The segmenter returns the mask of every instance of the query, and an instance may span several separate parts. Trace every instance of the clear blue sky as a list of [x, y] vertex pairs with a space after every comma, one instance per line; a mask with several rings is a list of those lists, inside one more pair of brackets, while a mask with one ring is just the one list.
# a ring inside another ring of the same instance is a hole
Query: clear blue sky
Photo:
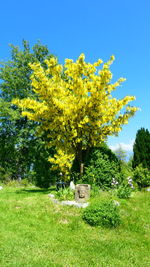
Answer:
[[28, 40], [32, 47], [38, 39], [49, 48], [50, 52], [58, 56], [60, 62], [63, 63], [65, 58], [69, 58], [76, 59], [83, 51], [86, 56], [86, 60], [92, 62], [100, 58], [106, 61], [113, 53], [116, 59], [111, 68], [114, 75], [114, 80], [120, 77], [126, 77], [127, 81], [115, 92], [115, 96], [120, 98], [126, 95], [135, 95], [137, 100], [133, 103], [142, 109], [129, 122], [129, 124], [123, 127], [123, 131], [119, 135], [119, 137], [109, 138], [109, 145], [114, 145], [118, 143], [130, 144], [135, 138], [136, 133], [139, 128], [144, 127], [150, 129], [150, 0], [145, 0], [141, 1], [137, 0], [109, 0], [105, 1], [97, 0], [58, 0], [53, 1], [49, 0], [38, 1], [32, 0], [21, 1], [17, 0], [6, 0], [1, 2], [0, 29], [0, 61], [10, 59], [10, 50], [8, 44], [12, 44], [21, 46], [22, 39]]

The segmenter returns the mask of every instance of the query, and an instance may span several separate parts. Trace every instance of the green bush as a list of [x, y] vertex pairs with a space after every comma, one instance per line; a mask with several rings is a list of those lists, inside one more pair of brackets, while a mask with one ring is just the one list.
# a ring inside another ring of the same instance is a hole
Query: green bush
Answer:
[[150, 186], [150, 170], [146, 169], [148, 168], [143, 168], [142, 164], [141, 164], [137, 166], [134, 171], [133, 178], [133, 179], [137, 184], [139, 188]]
[[131, 178], [133, 175], [133, 170], [131, 166], [129, 164], [131, 163], [125, 162], [121, 162], [121, 174], [123, 178], [123, 180], [127, 180], [125, 179], [130, 176]]
[[87, 183], [91, 185], [95, 185], [101, 188], [102, 189], [109, 189], [111, 186], [112, 179], [114, 176], [116, 180], [118, 180], [119, 184], [122, 180], [122, 176], [120, 173], [121, 169], [121, 165], [120, 162], [117, 157], [105, 143], [103, 143], [100, 147], [90, 148], [88, 148], [88, 154], [86, 150], [83, 153], [84, 175], [83, 174], [82, 179], [79, 174], [80, 170], [79, 161], [78, 163], [78, 158], [75, 158], [71, 171], [72, 175], [72, 179], [73, 179], [75, 183], [79, 183], [79, 179], [81, 184], [82, 183]]
[[0, 181], [4, 183], [5, 183], [11, 180], [11, 178], [12, 172], [9, 170], [6, 171], [3, 167], [0, 166]]
[[121, 222], [120, 217], [118, 212], [118, 208], [114, 203], [113, 201], [102, 201], [104, 202], [97, 203], [90, 206], [85, 209], [83, 214], [83, 218], [86, 222], [92, 226], [103, 226], [109, 228], [113, 227], [117, 227], [120, 223]]
[[132, 190], [130, 186], [129, 185], [123, 186], [123, 185], [119, 187], [117, 191], [117, 196], [121, 199], [126, 199], [130, 198]]
[[111, 152], [112, 154], [108, 155], [110, 154], [106, 153], [108, 149], [105, 148], [106, 152], [101, 150], [102, 149], [96, 149], [92, 151], [90, 159], [89, 159], [87, 167], [85, 167], [85, 173], [83, 177], [83, 183], [95, 184], [96, 185], [103, 189], [106, 189], [112, 187], [112, 180], [115, 176], [115, 180], [118, 181], [119, 185], [122, 181], [122, 176], [120, 173], [120, 163], [116, 156]]

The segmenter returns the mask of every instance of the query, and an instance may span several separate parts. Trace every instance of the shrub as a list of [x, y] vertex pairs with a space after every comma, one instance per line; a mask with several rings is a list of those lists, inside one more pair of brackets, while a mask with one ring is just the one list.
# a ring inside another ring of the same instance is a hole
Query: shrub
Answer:
[[137, 184], [139, 188], [150, 186], [150, 170], [146, 169], [148, 168], [143, 168], [142, 164], [141, 164], [135, 168], [133, 176], [133, 179]]
[[126, 199], [130, 198], [132, 190], [130, 186], [129, 188], [129, 185], [123, 186], [124, 185], [120, 186], [118, 190], [117, 191], [117, 196], [121, 199]]
[[113, 176], [117, 179], [119, 183], [122, 181], [122, 175], [120, 174], [121, 166], [120, 162], [116, 156], [108, 147], [104, 142], [100, 147], [90, 148], [89, 147], [89, 152], [87, 155], [85, 150], [85, 156], [83, 152], [84, 174], [81, 179], [79, 175], [79, 166], [77, 158], [75, 158], [71, 171], [73, 175], [72, 179], [73, 179], [75, 183], [87, 183], [91, 185], [95, 185], [102, 188], [103, 189], [107, 189], [111, 187], [111, 183]]
[[3, 167], [0, 166], [0, 181], [4, 183], [10, 181], [11, 180], [12, 172], [9, 170], [6, 171]]
[[120, 173], [120, 163], [116, 156], [111, 152], [111, 154], [106, 153], [107, 151], [109, 149], [105, 149], [106, 151], [102, 151], [102, 147], [101, 149], [96, 149], [91, 152], [91, 155], [86, 168], [85, 169], [85, 173], [83, 177], [83, 182], [89, 183], [90, 184], [94, 184], [104, 189], [110, 188], [112, 182], [113, 176], [120, 184], [122, 180], [122, 177]]
[[113, 227], [117, 227], [120, 223], [120, 217], [118, 212], [118, 208], [114, 203], [113, 201], [104, 201], [90, 206], [85, 209], [83, 214], [83, 218], [86, 222], [92, 226], [102, 226], [110, 228]]
[[27, 178], [25, 178], [20, 181], [20, 185], [26, 187], [31, 186], [31, 184]]
[[130, 176], [131, 178], [133, 175], [133, 170], [131, 166], [128, 164], [132, 164], [129, 162], [121, 162], [121, 174], [123, 178], [123, 180], [127, 180], [125, 179]]
[[10, 180], [4, 183], [9, 187], [19, 187], [20, 185], [19, 181], [17, 180]]

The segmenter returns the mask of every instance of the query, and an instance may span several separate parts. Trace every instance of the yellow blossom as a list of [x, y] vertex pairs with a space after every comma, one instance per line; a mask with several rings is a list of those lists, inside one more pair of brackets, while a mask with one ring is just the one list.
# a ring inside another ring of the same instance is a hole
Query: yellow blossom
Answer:
[[[109, 61], [103, 64], [101, 70], [97, 69], [103, 61], [99, 58], [94, 64], [86, 63], [84, 54], [81, 54], [75, 62], [71, 59], [66, 59], [64, 66], [58, 63], [57, 58], [53, 57], [44, 61], [46, 62], [47, 68], [43, 68], [39, 63], [29, 64], [33, 72], [31, 76], [33, 90], [38, 96], [38, 100], [29, 99], [15, 100], [12, 102], [22, 109], [22, 115], [28, 117], [28, 119], [39, 122], [39, 132], [45, 131], [47, 134], [50, 141], [45, 144], [49, 147], [55, 147], [56, 152], [53, 158], [49, 158], [49, 161], [53, 164], [53, 168], [57, 168], [61, 171], [68, 177], [73, 161], [89, 147], [98, 146], [104, 141], [107, 136], [115, 134], [122, 129], [122, 125], [128, 123], [128, 119], [137, 111], [137, 107], [132, 107], [128, 105], [129, 102], [135, 100], [135, 96], [128, 96], [118, 100], [110, 94], [126, 79], [122, 78], [118, 79], [115, 83], [111, 83], [112, 75], [110, 67], [115, 58], [111, 56]], [[124, 111], [123, 107], [126, 107], [126, 111]]]

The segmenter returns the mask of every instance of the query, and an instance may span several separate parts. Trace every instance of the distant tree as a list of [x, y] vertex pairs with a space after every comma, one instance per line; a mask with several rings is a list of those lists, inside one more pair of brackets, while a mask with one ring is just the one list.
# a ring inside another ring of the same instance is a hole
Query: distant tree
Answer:
[[142, 128], [137, 131], [135, 142], [133, 148], [133, 160], [132, 164], [133, 168], [134, 168], [140, 164], [145, 168], [148, 168], [150, 171], [150, 131], [149, 133], [148, 129]]
[[114, 152], [118, 159], [124, 162], [126, 161], [127, 154], [126, 151], [123, 150], [120, 144], [118, 148], [118, 150], [117, 148]]
[[127, 162], [126, 163], [126, 164], [129, 170], [130, 169], [132, 173], [133, 169], [133, 165], [132, 167], [133, 157], [133, 153], [129, 158]]
[[127, 152], [122, 149], [121, 144], [114, 152], [120, 163], [120, 171], [122, 176], [126, 181], [127, 177], [132, 176], [132, 170], [133, 172], [132, 165], [132, 158], [130, 158], [127, 162]]
[[39, 137], [35, 136], [35, 132], [38, 126], [38, 123], [28, 120], [27, 117], [22, 117], [19, 108], [11, 103], [12, 99], [15, 97], [22, 99], [29, 97], [33, 99], [37, 99], [37, 95], [32, 90], [30, 76], [32, 73], [29, 63], [39, 62], [44, 68], [45, 66], [44, 60], [53, 57], [51, 56], [47, 47], [38, 42], [31, 49], [28, 41], [23, 41], [23, 49], [21, 49], [17, 46], [11, 45], [11, 60], [1, 63], [0, 72], [0, 77], [1, 81], [0, 86], [0, 167], [10, 174], [10, 178], [15, 178], [13, 179], [28, 177], [31, 170], [40, 177], [42, 177], [42, 182], [40, 182], [38, 178], [38, 184], [42, 184], [45, 176], [48, 185], [50, 163], [46, 161], [47, 153], [43, 143], [43, 136]]

